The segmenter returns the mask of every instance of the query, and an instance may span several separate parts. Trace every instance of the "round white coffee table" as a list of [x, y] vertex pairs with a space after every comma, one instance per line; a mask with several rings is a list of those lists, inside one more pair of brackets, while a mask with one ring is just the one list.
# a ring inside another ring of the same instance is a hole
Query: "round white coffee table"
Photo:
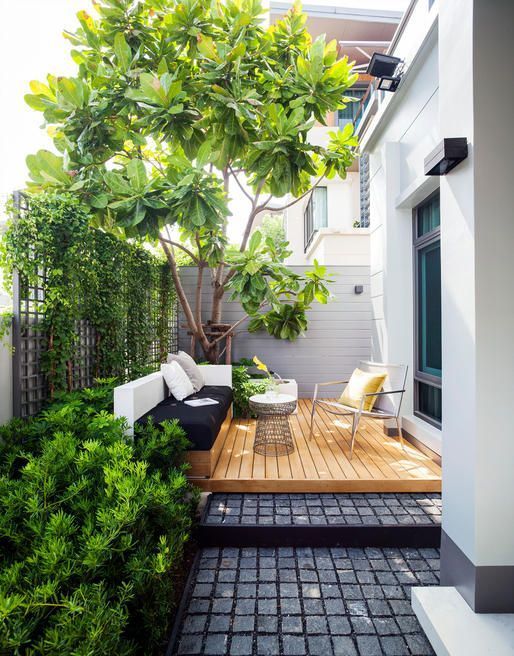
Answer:
[[266, 456], [275, 456], [288, 455], [294, 451], [294, 445], [289, 424], [288, 416], [296, 409], [296, 400], [293, 396], [286, 394], [273, 394], [267, 393], [254, 395], [249, 400], [250, 409], [257, 415], [257, 424], [254, 445], [254, 452]]

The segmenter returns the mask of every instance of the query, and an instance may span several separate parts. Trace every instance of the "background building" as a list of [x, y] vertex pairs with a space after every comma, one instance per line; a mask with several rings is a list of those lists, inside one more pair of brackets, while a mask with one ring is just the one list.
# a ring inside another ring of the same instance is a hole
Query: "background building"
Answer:
[[[366, 177], [366, 158], [363, 162], [355, 161], [345, 179], [323, 180], [313, 193], [300, 202], [287, 209], [284, 216], [286, 235], [293, 252], [289, 260], [290, 264], [302, 265], [311, 264], [314, 259], [325, 265], [369, 265], [368, 199], [366, 186], [361, 188], [359, 168], [363, 168]], [[318, 124], [311, 131], [309, 137], [312, 143], [319, 145], [327, 145], [329, 131], [341, 129], [348, 123], [358, 122], [369, 95], [368, 90], [372, 79], [363, 73], [373, 51], [385, 51], [402, 17], [402, 11], [381, 8], [365, 9], [357, 3], [342, 3], [338, 6], [323, 6], [319, 4], [305, 4], [302, 9], [308, 16], [307, 27], [313, 38], [325, 33], [327, 42], [334, 39], [338, 42], [340, 57], [347, 56], [350, 61], [355, 61], [360, 77], [350, 94], [360, 100], [349, 104], [346, 108], [327, 116], [327, 126]], [[292, 3], [271, 1], [270, 6], [270, 22], [280, 19]]]

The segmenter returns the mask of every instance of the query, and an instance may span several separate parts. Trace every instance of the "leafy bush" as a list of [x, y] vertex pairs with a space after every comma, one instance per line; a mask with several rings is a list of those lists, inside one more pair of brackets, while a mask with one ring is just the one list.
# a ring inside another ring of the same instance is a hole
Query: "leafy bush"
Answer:
[[[253, 416], [249, 407], [249, 399], [252, 395], [266, 392], [266, 385], [265, 381], [261, 382], [252, 381], [248, 372], [249, 366], [254, 366], [252, 360], [245, 363], [234, 363], [232, 370], [233, 396], [233, 408], [235, 417], [248, 417]], [[253, 376], [251, 378], [257, 378], [257, 375]]]
[[187, 440], [176, 422], [168, 422], [160, 432], [150, 424], [140, 429], [134, 442], [123, 435], [123, 422], [109, 413], [112, 396], [112, 380], [95, 388], [63, 396], [37, 417], [28, 421], [14, 421], [0, 429], [0, 654], [68, 654], [102, 656], [157, 653], [169, 632], [169, 623], [176, 596], [175, 581], [182, 565], [185, 543], [189, 538], [196, 499], [179, 463]]

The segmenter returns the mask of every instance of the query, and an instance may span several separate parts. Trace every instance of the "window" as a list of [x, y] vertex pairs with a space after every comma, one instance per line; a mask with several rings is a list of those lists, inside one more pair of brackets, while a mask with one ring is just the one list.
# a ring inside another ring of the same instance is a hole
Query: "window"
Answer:
[[311, 194], [310, 198], [304, 213], [304, 250], [307, 250], [314, 236], [319, 229], [328, 226], [327, 195], [327, 187], [316, 187]]
[[414, 230], [415, 302], [415, 362], [414, 383], [415, 387], [414, 404], [415, 414], [436, 426], [441, 427], [442, 412], [441, 403], [442, 348], [441, 313], [441, 269], [440, 246], [440, 210], [439, 193], [438, 191], [414, 209]]
[[353, 97], [359, 99], [348, 103], [346, 107], [337, 111], [337, 125], [341, 130], [347, 123], [353, 123], [357, 114], [360, 104], [360, 102], [366, 92], [366, 89], [351, 88], [348, 92], [348, 97]]

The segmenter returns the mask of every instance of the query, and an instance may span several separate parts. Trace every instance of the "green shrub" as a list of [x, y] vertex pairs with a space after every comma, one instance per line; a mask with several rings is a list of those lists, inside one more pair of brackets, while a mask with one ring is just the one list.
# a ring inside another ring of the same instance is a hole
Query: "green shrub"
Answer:
[[183, 564], [184, 546], [190, 535], [196, 498], [179, 463], [186, 444], [184, 434], [176, 422], [168, 422], [160, 432], [150, 424], [139, 430], [135, 442], [123, 436], [123, 422], [109, 414], [112, 398], [112, 380], [94, 389], [64, 395], [37, 417], [25, 422], [16, 420], [0, 429], [0, 653], [19, 655], [77, 655], [103, 656], [158, 653], [169, 633], [169, 624], [176, 595], [176, 578]]
[[249, 399], [252, 395], [266, 392], [266, 382], [258, 382], [252, 381], [248, 370], [249, 366], [245, 364], [234, 363], [232, 371], [234, 414], [237, 417], [249, 417], [253, 416], [249, 407]]

